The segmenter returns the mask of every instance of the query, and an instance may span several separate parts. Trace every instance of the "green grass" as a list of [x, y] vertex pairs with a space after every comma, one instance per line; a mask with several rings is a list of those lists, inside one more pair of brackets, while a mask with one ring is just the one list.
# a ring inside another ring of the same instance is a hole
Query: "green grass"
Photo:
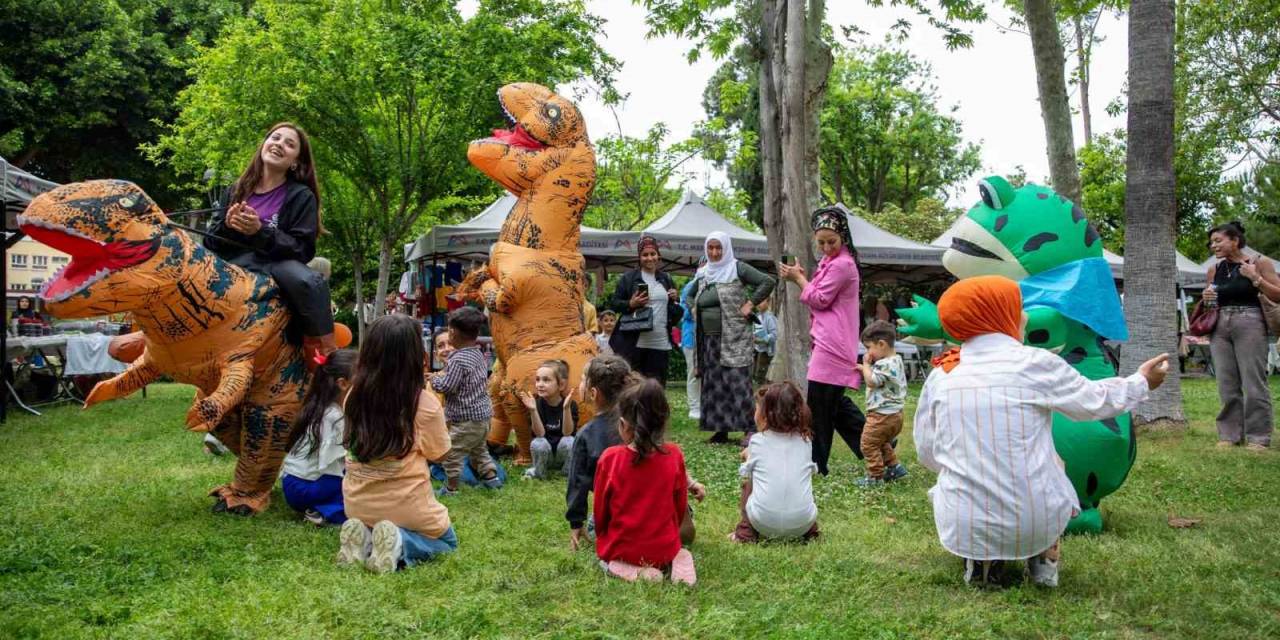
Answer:
[[[461, 542], [458, 553], [444, 560], [387, 577], [335, 568], [336, 529], [314, 529], [291, 512], [277, 493], [269, 512], [252, 519], [210, 514], [206, 491], [231, 477], [233, 461], [205, 457], [198, 437], [180, 427], [192, 393], [185, 386], [155, 385], [147, 399], [136, 397], [81, 412], [66, 406], [41, 417], [15, 416], [0, 431], [0, 637], [212, 638], [426, 637], [597, 638], [962, 638], [972, 637], [1259, 638], [1280, 636], [1279, 455], [1216, 450], [1212, 422], [1218, 398], [1209, 379], [1184, 382], [1190, 431], [1142, 436], [1137, 465], [1125, 487], [1102, 503], [1108, 527], [1105, 535], [1065, 539], [1061, 588], [1051, 591], [1027, 586], [982, 593], [961, 586], [959, 562], [938, 545], [925, 492], [933, 476], [917, 465], [908, 433], [899, 447], [913, 475], [886, 490], [864, 493], [850, 486], [863, 469], [840, 444], [831, 478], [815, 480], [823, 537], [813, 545], [736, 546], [724, 539], [737, 520], [737, 448], [708, 446], [689, 420], [678, 420], [673, 436], [685, 449], [691, 472], [710, 489], [710, 498], [697, 508], [697, 588], [628, 584], [605, 578], [590, 551], [569, 552], [563, 512], [563, 481], [515, 482], [500, 492], [469, 490], [449, 504]], [[1203, 519], [1196, 529], [1172, 529], [1165, 522], [1170, 513]], [[673, 390], [678, 415], [683, 416], [684, 394]]]

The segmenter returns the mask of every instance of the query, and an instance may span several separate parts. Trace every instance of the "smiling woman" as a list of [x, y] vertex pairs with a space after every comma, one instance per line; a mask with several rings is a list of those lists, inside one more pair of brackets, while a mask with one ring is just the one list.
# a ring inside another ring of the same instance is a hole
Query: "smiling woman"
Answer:
[[319, 190], [309, 139], [301, 127], [285, 122], [271, 127], [254, 158], [223, 200], [228, 204], [224, 214], [213, 219], [205, 246], [233, 264], [257, 272], [272, 275], [296, 320], [293, 326], [301, 330], [304, 349], [307, 354], [327, 354], [336, 349], [328, 286], [323, 276], [304, 265], [314, 257], [317, 236], [321, 228]]

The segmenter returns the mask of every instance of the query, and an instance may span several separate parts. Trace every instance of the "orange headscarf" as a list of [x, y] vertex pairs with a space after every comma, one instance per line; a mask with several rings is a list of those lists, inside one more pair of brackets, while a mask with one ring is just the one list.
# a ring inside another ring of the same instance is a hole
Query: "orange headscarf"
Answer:
[[[976, 336], [995, 333], [1004, 334], [1021, 341], [1022, 295], [1016, 282], [1001, 276], [981, 276], [960, 280], [945, 292], [938, 303], [938, 313], [943, 329], [956, 340], [966, 341]], [[939, 357], [934, 363], [948, 373], [959, 363], [959, 349], [954, 349]]]

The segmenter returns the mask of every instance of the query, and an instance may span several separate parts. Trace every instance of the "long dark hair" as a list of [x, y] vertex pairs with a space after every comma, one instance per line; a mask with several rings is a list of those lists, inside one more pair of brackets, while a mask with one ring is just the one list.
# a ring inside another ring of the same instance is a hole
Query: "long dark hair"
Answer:
[[637, 453], [634, 463], [639, 464], [651, 453], [664, 453], [662, 446], [671, 408], [666, 399], [663, 386], [654, 379], [646, 378], [627, 387], [622, 393], [618, 401], [621, 418], [627, 422], [633, 435], [631, 445], [635, 447]]
[[630, 384], [641, 381], [641, 376], [632, 371], [628, 362], [622, 357], [615, 355], [600, 355], [589, 361], [584, 372], [587, 389], [597, 389], [598, 394], [596, 410], [600, 413], [607, 413], [615, 409], [621, 392]]
[[807, 407], [803, 395], [793, 383], [786, 381], [771, 384], [762, 388], [757, 391], [757, 402], [764, 416], [766, 429], [783, 434], [798, 434], [806, 440], [812, 439], [811, 422], [811, 410]]
[[262, 147], [275, 131], [282, 128], [289, 128], [296, 132], [299, 140], [299, 152], [295, 165], [287, 170], [287, 179], [306, 184], [313, 193], [317, 205], [318, 227], [323, 231], [323, 225], [319, 219], [321, 198], [317, 175], [308, 135], [302, 128], [290, 122], [280, 122], [270, 128], [256, 149], [253, 159], [231, 188], [231, 198], [227, 205], [243, 202], [250, 197], [264, 173], [264, 164], [262, 158]]
[[308, 456], [314, 455], [321, 445], [323, 418], [329, 407], [335, 403], [341, 390], [338, 384], [339, 379], [351, 379], [358, 352], [351, 349], [342, 349], [330, 353], [323, 364], [315, 369], [299, 415], [294, 424], [287, 443], [287, 451], [293, 451], [296, 445], [306, 437], [307, 447], [303, 453]]
[[425, 353], [421, 337], [421, 325], [409, 315], [395, 314], [379, 317], [366, 328], [368, 332], [362, 342], [350, 393], [345, 406], [346, 425], [343, 444], [357, 460], [368, 461], [383, 458], [402, 458], [410, 452], [414, 444], [414, 418], [419, 397], [424, 388], [424, 370]]

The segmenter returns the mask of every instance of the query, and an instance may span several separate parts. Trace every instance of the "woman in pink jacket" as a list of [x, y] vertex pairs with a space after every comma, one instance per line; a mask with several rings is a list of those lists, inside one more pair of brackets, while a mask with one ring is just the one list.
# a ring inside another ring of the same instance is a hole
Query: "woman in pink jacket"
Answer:
[[802, 266], [779, 265], [780, 276], [802, 287], [801, 300], [810, 308], [812, 353], [808, 368], [807, 402], [811, 410], [814, 435], [812, 453], [819, 472], [826, 476], [834, 432], [839, 434], [852, 450], [857, 450], [859, 436], [855, 424], [866, 419], [854, 404], [853, 415], [838, 417], [838, 409], [847, 389], [860, 387], [861, 381], [857, 360], [860, 331], [860, 280], [858, 267], [845, 212], [837, 208], [823, 208], [813, 213], [812, 222], [815, 244], [823, 256], [811, 280]]

